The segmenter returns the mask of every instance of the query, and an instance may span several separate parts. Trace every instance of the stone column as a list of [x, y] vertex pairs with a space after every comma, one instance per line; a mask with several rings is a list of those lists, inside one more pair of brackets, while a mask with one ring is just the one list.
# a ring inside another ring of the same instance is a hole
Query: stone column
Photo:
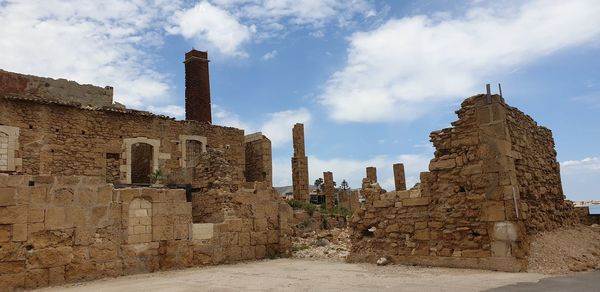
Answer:
[[335, 200], [334, 195], [335, 191], [333, 183], [333, 177], [332, 172], [325, 172], [323, 173], [324, 183], [324, 191], [326, 206], [327, 210], [335, 207]]
[[293, 141], [294, 155], [292, 158], [292, 173], [293, 193], [294, 199], [309, 202], [309, 184], [308, 163], [308, 159], [305, 154], [304, 131], [304, 124], [298, 123], [293, 126]]
[[370, 180], [371, 183], [376, 183], [377, 181], [377, 172], [376, 167], [367, 167], [366, 170], [366, 176], [368, 180]]
[[404, 166], [402, 163], [398, 163], [393, 165], [393, 169], [395, 185], [395, 190], [398, 191], [405, 191], [406, 189], [405, 173]]

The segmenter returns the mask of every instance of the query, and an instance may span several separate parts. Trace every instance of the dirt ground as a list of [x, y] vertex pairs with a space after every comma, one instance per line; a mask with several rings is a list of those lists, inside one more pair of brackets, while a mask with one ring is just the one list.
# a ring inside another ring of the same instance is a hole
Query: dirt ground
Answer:
[[593, 226], [579, 226], [546, 232], [535, 235], [532, 239], [530, 254], [529, 258], [528, 271], [537, 273], [550, 274], [566, 274], [570, 272], [577, 272], [600, 268], [600, 226], [595, 225]]
[[379, 266], [368, 264], [351, 264], [327, 260], [278, 259], [246, 263], [137, 275], [42, 289], [38, 291], [142, 291], [146, 292], [155, 291], [312, 291], [478, 291], [523, 282], [535, 282], [547, 276], [530, 273], [511, 273], [458, 269], [403, 266]]

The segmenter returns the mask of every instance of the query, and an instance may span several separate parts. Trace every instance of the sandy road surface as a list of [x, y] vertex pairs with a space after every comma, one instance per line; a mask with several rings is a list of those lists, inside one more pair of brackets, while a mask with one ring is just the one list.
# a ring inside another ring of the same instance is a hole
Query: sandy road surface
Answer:
[[46, 288], [38, 291], [141, 291], [145, 292], [156, 291], [321, 291], [478, 291], [523, 282], [535, 282], [545, 277], [539, 274], [521, 273], [509, 273], [473, 270], [403, 266], [388, 266], [380, 267], [368, 264], [351, 264], [340, 262], [291, 259], [277, 259], [231, 265], [226, 265], [121, 277], [58, 287]]

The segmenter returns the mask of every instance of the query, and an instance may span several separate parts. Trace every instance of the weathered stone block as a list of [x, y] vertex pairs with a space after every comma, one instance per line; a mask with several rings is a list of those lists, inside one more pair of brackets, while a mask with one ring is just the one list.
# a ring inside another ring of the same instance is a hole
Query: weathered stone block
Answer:
[[243, 224], [242, 219], [227, 219], [223, 222], [227, 225], [227, 231], [230, 232], [240, 232]]
[[264, 245], [256, 245], [255, 248], [255, 253], [256, 259], [260, 259], [265, 258], [266, 254], [266, 246]]
[[432, 171], [444, 170], [449, 169], [456, 167], [456, 161], [453, 159], [441, 159], [443, 160], [439, 160], [430, 162], [429, 166], [429, 170]]
[[12, 261], [10, 262], [0, 262], [0, 275], [7, 274], [13, 274], [25, 272], [25, 261]]
[[2, 288], [7, 290], [8, 291], [16, 290], [21, 288], [25, 288], [25, 282], [26, 274], [27, 273], [23, 272], [22, 273], [8, 274], [0, 273], [0, 283], [2, 284]]
[[462, 250], [462, 254], [461, 255], [462, 257], [473, 258], [479, 258], [490, 257], [491, 255], [490, 251], [488, 250], [481, 250], [477, 249], [479, 250]]
[[424, 240], [422, 241], [428, 240], [430, 239], [429, 232], [429, 230], [427, 229], [424, 229], [420, 230], [415, 230], [414, 235], [414, 239], [419, 240]]
[[266, 245], [267, 243], [267, 236], [266, 232], [251, 232], [251, 245]]
[[262, 231], [266, 230], [268, 226], [268, 222], [266, 218], [258, 218], [254, 219], [254, 231]]
[[112, 261], [118, 258], [118, 248], [116, 244], [111, 242], [104, 242], [100, 243], [95, 243], [90, 246], [89, 250], [91, 259], [96, 263], [100, 263]]
[[509, 242], [503, 241], [494, 241], [492, 242], [491, 243], [491, 256], [496, 257], [510, 257], [511, 255], [511, 245]]
[[16, 189], [14, 188], [0, 188], [0, 207], [5, 206], [10, 206], [15, 205]]
[[49, 274], [48, 276], [49, 280], [49, 285], [52, 286], [57, 285], [61, 285], [65, 283], [65, 268], [66, 267], [62, 266], [61, 267], [57, 267], [49, 268]]
[[171, 240], [174, 239], [174, 227], [170, 225], [161, 225], [157, 226], [153, 226], [152, 233], [152, 237], [153, 241], [167, 240]]
[[27, 259], [29, 268], [46, 268], [63, 266], [70, 263], [73, 258], [73, 251], [71, 247], [64, 246], [62, 247], [42, 249], [38, 249], [29, 254]]
[[493, 239], [499, 241], [515, 241], [519, 240], [518, 231], [519, 226], [512, 222], [507, 221], [505, 222], [495, 222], [494, 225], [492, 236]]
[[189, 237], [189, 231], [190, 227], [189, 224], [178, 224], [174, 226], [174, 239], [188, 239]]
[[45, 210], [43, 209], [35, 209], [31, 208], [29, 209], [28, 210], [28, 223], [40, 223], [44, 221], [45, 214]]
[[506, 219], [505, 216], [504, 202], [500, 201], [487, 201], [482, 203], [481, 212], [481, 219], [484, 221], [502, 221]]
[[24, 224], [14, 224], [12, 228], [12, 240], [15, 241], [27, 241], [27, 234], [28, 236], [27, 229], [27, 225], [26, 223]]
[[192, 239], [197, 240], [205, 240], [210, 239], [213, 237], [214, 233], [214, 224], [212, 223], [194, 223], [196, 224], [192, 224]]
[[27, 275], [25, 283], [25, 287], [29, 289], [44, 287], [48, 286], [49, 281], [48, 280], [48, 269], [31, 269], [27, 271]]
[[250, 232], [240, 232], [238, 235], [238, 244], [241, 246], [247, 246], [251, 245], [250, 236]]
[[10, 224], [27, 223], [27, 208], [19, 206], [9, 206], [7, 207], [0, 207], [0, 224]]
[[431, 198], [427, 197], [423, 197], [419, 198], [412, 198], [404, 199], [402, 200], [402, 204], [404, 207], [415, 206], [423, 206], [427, 205], [431, 202]]
[[73, 225], [72, 223], [67, 221], [66, 211], [64, 207], [53, 207], [46, 210], [45, 215], [45, 228], [50, 230], [57, 229], [71, 228]]
[[378, 200], [373, 202], [373, 206], [376, 208], [382, 208], [394, 206], [394, 202], [386, 200]]
[[244, 260], [250, 260], [255, 259], [255, 247], [253, 246], [242, 246], [241, 249], [241, 258]]

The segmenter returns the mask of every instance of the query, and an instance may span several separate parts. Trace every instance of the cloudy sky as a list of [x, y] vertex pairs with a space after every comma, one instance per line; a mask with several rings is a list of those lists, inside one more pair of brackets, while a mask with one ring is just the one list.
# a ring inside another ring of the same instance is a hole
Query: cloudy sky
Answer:
[[571, 200], [600, 199], [600, 34], [600, 0], [465, 1], [433, 0], [429, 1], [329, 0], [211, 0], [205, 1], [143, 0], [107, 0], [101, 1], [69, 0], [0, 0], [0, 68], [9, 71], [74, 80], [83, 83], [115, 86], [115, 100], [133, 108], [147, 110], [182, 118], [184, 89], [183, 55], [192, 48], [209, 51], [214, 123], [244, 128], [247, 132], [262, 131], [273, 141], [274, 185], [290, 185], [291, 128], [294, 122], [305, 122], [311, 181], [331, 169], [337, 182], [347, 179], [351, 186], [358, 186], [367, 166], [376, 166], [383, 186], [392, 189], [392, 163], [405, 162], [409, 184], [415, 183], [419, 172], [426, 170], [433, 151], [427, 137], [431, 131], [448, 127], [455, 118], [454, 112], [464, 98], [484, 91], [485, 83], [502, 83], [504, 96], [510, 105], [516, 106], [553, 131], [562, 171], [565, 193]]

